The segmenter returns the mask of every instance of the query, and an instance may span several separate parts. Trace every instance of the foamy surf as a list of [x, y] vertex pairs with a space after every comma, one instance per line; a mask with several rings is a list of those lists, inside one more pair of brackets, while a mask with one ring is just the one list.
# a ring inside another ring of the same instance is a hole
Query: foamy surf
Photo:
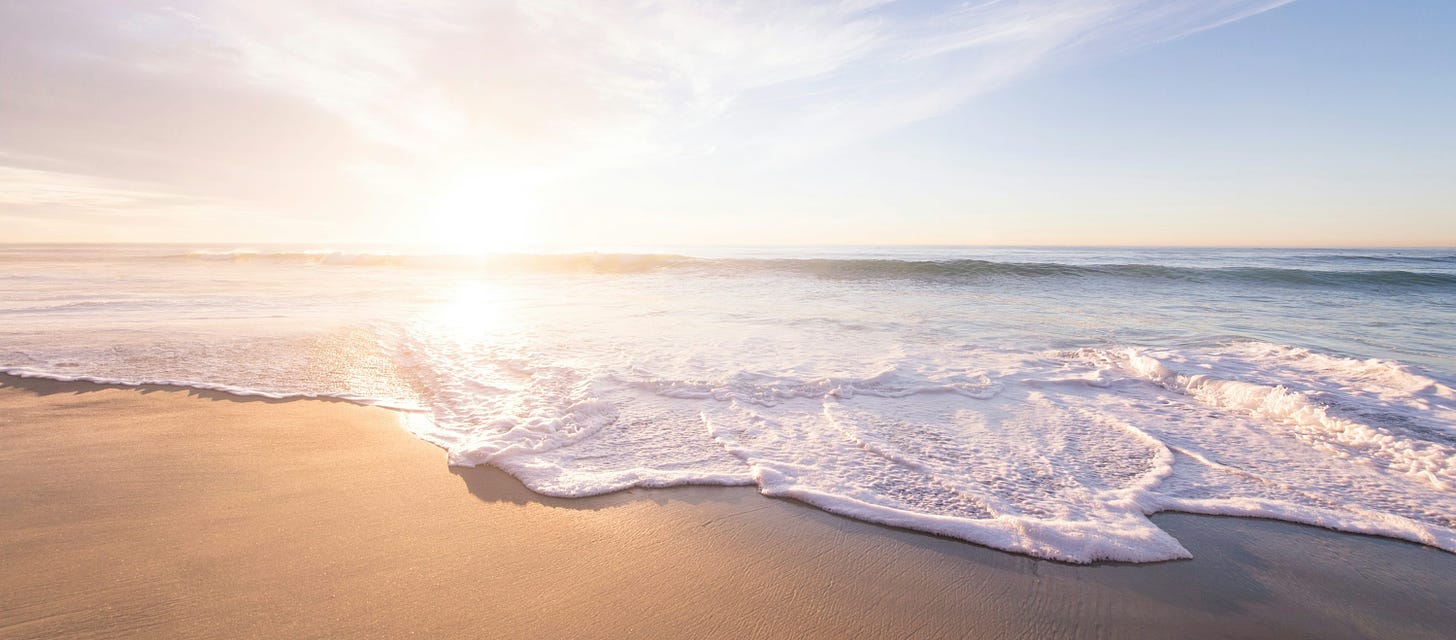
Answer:
[[[611, 376], [584, 379], [566, 402], [553, 395], [530, 400], [524, 388], [493, 409], [483, 428], [458, 406], [442, 406], [422, 436], [447, 447], [453, 464], [493, 464], [510, 472], [535, 491], [554, 496], [585, 496], [628, 488], [690, 484], [756, 484], [765, 495], [795, 498], [842, 515], [964, 539], [996, 548], [1071, 562], [1164, 560], [1187, 557], [1187, 552], [1146, 518], [1162, 509], [1283, 519], [1344, 530], [1391, 536], [1456, 551], [1456, 496], [1449, 490], [1456, 450], [1452, 439], [1427, 440], [1337, 417], [1332, 409], [1284, 388], [1203, 376], [1181, 377], [1138, 349], [1089, 352], [981, 355], [979, 362], [1004, 373], [993, 379], [981, 373], [983, 392], [964, 393], [942, 383], [896, 381], [887, 393], [844, 392], [848, 389], [885, 389], [887, 374], [861, 380], [750, 380], [642, 382]], [[1201, 360], [1230, 370], [1247, 345], [1204, 353]], [[1241, 361], [1269, 377], [1277, 360]], [[1391, 415], [1400, 403], [1362, 406]], [[1436, 410], [1443, 420], [1453, 408], [1449, 402]]]
[[541, 494], [576, 498], [636, 487], [747, 485], [844, 515], [1064, 562], [1153, 561], [1187, 557], [1188, 550], [1147, 518], [1163, 510], [1279, 519], [1407, 540], [1456, 551], [1456, 413], [1448, 298], [1456, 289], [1456, 260], [1442, 253], [1069, 252], [1014, 250], [969, 257], [945, 249], [797, 255], [640, 253], [467, 256], [369, 250], [124, 247], [0, 252], [8, 297], [0, 303], [0, 373], [111, 384], [177, 386], [273, 398], [327, 397], [406, 410], [407, 429], [446, 450], [450, 465], [496, 465]]

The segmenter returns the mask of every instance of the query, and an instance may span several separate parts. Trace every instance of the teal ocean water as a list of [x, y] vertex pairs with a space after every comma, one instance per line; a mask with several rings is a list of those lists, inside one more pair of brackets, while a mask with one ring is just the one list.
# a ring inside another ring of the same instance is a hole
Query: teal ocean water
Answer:
[[1188, 551], [1145, 517], [1161, 510], [1268, 517], [1416, 541], [1456, 551], [1456, 249], [1392, 250], [903, 247], [643, 248], [598, 252], [475, 255], [381, 247], [113, 245], [0, 245], [0, 369], [9, 375], [192, 386], [275, 396], [334, 396], [401, 409], [404, 427], [447, 450], [452, 465], [497, 465], [543, 495], [584, 496], [628, 488], [694, 484], [749, 485], [847, 516], [946, 535], [1010, 551], [1072, 562], [1185, 558]]

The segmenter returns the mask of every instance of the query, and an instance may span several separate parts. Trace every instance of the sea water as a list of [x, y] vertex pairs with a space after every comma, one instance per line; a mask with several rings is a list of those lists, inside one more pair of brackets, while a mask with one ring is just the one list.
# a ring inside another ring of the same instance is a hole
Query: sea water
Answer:
[[11, 375], [138, 384], [165, 383], [280, 397], [331, 396], [401, 409], [412, 432], [446, 450], [453, 465], [495, 465], [543, 495], [584, 496], [636, 487], [747, 485], [850, 517], [949, 536], [997, 548], [1065, 561], [1157, 561], [1190, 555], [1146, 516], [1164, 510], [1273, 518], [1409, 540], [1456, 551], [1456, 250], [1272, 250], [926, 247], [689, 248], [485, 255], [412, 248], [133, 245], [0, 245], [0, 370]]

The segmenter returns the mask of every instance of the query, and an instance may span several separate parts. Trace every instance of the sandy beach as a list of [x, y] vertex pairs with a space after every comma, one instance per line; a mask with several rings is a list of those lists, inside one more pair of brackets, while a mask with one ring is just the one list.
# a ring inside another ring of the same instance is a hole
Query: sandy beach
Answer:
[[540, 497], [496, 469], [449, 469], [442, 451], [409, 435], [390, 411], [327, 401], [272, 401], [169, 388], [127, 388], [4, 377], [0, 406], [0, 635], [6, 638], [117, 637], [1242, 637], [1442, 637], [1456, 627], [1456, 555], [1418, 545], [1270, 521], [1167, 514], [1154, 517], [1196, 556], [1192, 561], [1076, 566], [1022, 557], [952, 540], [857, 522], [741, 487], [637, 490], [575, 501]]
[[950, 0], [298, 2], [0, 1], [0, 639], [589, 638], [1456, 639], [1456, 179], [1456, 2]]

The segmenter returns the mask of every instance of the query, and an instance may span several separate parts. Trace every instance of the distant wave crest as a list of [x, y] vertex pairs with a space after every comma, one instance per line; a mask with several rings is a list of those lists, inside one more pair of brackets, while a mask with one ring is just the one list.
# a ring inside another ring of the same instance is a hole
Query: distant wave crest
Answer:
[[[1107, 278], [1202, 282], [1235, 282], [1290, 286], [1327, 286], [1456, 287], [1456, 273], [1445, 271], [1415, 271], [1400, 269], [1340, 270], [1260, 267], [1190, 267], [1132, 263], [1116, 264], [1070, 264], [1050, 262], [1005, 262], [974, 259], [923, 260], [802, 258], [749, 259], [745, 258], [712, 259], [672, 254], [602, 253], [432, 254], [321, 251], [271, 252], [244, 250], [225, 251], [199, 251], [163, 256], [165, 260], [312, 266], [345, 266], [487, 271], [506, 273], [572, 273], [631, 274], [684, 269], [721, 275], [788, 274], [835, 280], [896, 279], [951, 281], [997, 278]], [[1431, 261], [1433, 265], [1456, 265], [1456, 258]], [[1369, 256], [1371, 264], [1380, 262], [1380, 256]]]
[[385, 253], [329, 251], [265, 252], [248, 250], [228, 251], [199, 251], [162, 256], [166, 260], [230, 263], [425, 268], [453, 270], [468, 269], [503, 271], [552, 272], [637, 273], [685, 263], [693, 263], [695, 259], [684, 256], [657, 254], [578, 253], [564, 254], [437, 254]]

